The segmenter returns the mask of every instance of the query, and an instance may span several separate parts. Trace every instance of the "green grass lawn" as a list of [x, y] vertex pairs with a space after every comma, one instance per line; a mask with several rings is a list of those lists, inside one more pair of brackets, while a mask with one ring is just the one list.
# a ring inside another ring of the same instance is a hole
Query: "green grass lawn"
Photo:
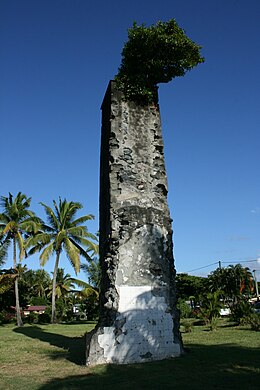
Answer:
[[260, 389], [260, 334], [245, 327], [236, 327], [227, 322], [222, 320], [218, 330], [212, 332], [203, 326], [194, 326], [192, 333], [183, 333], [183, 340], [186, 351], [185, 355], [179, 358], [150, 363], [118, 366], [112, 365], [90, 368], [84, 367], [84, 333], [92, 328], [94, 324], [52, 325], [27, 325], [22, 328], [18, 328], [8, 325], [0, 327], [0, 389], [7, 390], [16, 390], [87, 389], [103, 390], [132, 389], [162, 390], [167, 389], [193, 390], [200, 389], [240, 389], [247, 390]]

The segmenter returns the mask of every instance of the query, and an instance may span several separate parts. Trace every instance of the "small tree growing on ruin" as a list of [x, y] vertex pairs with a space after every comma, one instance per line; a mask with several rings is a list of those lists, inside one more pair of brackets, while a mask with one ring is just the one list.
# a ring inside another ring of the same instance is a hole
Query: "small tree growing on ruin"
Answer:
[[166, 83], [179, 76], [184, 76], [186, 72], [200, 63], [204, 63], [204, 59], [200, 54], [201, 47], [187, 37], [184, 30], [180, 28], [175, 20], [172, 19], [167, 22], [159, 22], [155, 25], [147, 27], [143, 24], [139, 27], [135, 22], [128, 32], [128, 40], [125, 44], [122, 53], [122, 61], [115, 79], [119, 88], [123, 91], [126, 98], [132, 100], [145, 103], [154, 101], [155, 91], [158, 83]]

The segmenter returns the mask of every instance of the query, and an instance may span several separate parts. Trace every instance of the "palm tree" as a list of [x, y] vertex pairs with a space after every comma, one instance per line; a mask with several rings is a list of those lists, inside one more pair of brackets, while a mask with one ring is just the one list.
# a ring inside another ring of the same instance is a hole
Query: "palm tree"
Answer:
[[209, 284], [209, 289], [212, 291], [222, 291], [222, 297], [228, 301], [232, 300], [233, 304], [236, 303], [241, 296], [242, 293], [250, 293], [252, 288], [252, 284], [253, 277], [251, 273], [247, 267], [243, 267], [239, 264], [234, 265], [236, 266], [230, 265], [226, 268], [219, 268], [212, 272], [208, 278]]
[[77, 275], [80, 269], [80, 256], [82, 256], [89, 260], [91, 259], [90, 252], [93, 254], [98, 252], [98, 246], [92, 240], [97, 241], [96, 236], [88, 232], [87, 228], [84, 224], [85, 222], [94, 218], [92, 215], [85, 215], [76, 219], [75, 218], [76, 213], [82, 208], [81, 204], [77, 202], [67, 201], [66, 199], [62, 200], [59, 197], [59, 203], [53, 202], [54, 207], [53, 209], [43, 203], [39, 203], [44, 207], [47, 219], [47, 224], [43, 224], [41, 232], [28, 240], [28, 246], [32, 246], [32, 247], [28, 254], [36, 253], [34, 252], [41, 250], [40, 259], [41, 265], [44, 266], [53, 253], [56, 256], [53, 274], [52, 293], [52, 315], [51, 322], [56, 323], [56, 307], [55, 305], [57, 273], [59, 265], [61, 252], [64, 250], [73, 267]]
[[36, 296], [40, 298], [46, 298], [46, 289], [49, 284], [51, 279], [49, 274], [43, 269], [39, 269], [35, 271], [34, 272], [32, 283], [32, 288], [34, 292], [34, 296]]
[[202, 300], [202, 304], [200, 310], [200, 316], [202, 317], [206, 324], [212, 324], [212, 330], [213, 328], [213, 324], [216, 319], [220, 316], [220, 309], [223, 308], [223, 304], [220, 300], [220, 291], [216, 291], [216, 292], [206, 294], [206, 295]]
[[[75, 289], [75, 284], [74, 284], [76, 279], [72, 278], [70, 274], [66, 273], [65, 275], [63, 268], [59, 268], [57, 269], [56, 282], [56, 287], [55, 294], [58, 299], [61, 298], [66, 298], [66, 297], [71, 291]], [[53, 283], [49, 284], [47, 290], [50, 292], [46, 294], [48, 297], [52, 295], [52, 289]]]
[[83, 264], [81, 265], [81, 269], [87, 274], [89, 282], [94, 289], [98, 289], [100, 288], [101, 274], [101, 269], [100, 262], [98, 257], [94, 257], [87, 263], [89, 264]]
[[[63, 315], [68, 308], [69, 304], [73, 305], [75, 303], [75, 299], [79, 301], [85, 300], [91, 298], [97, 302], [99, 294], [97, 290], [84, 281], [76, 278], [71, 277], [71, 275], [65, 273], [63, 268], [58, 268], [57, 272], [56, 285], [56, 293], [55, 291], [56, 299], [61, 303], [62, 301], [63, 311]], [[52, 296], [52, 282], [47, 289], [47, 295], [48, 297]], [[75, 285], [81, 288], [81, 290], [76, 289]]]
[[23, 291], [24, 298], [28, 304], [39, 304], [33, 302], [43, 302], [47, 301], [46, 290], [49, 285], [51, 281], [50, 275], [43, 269], [33, 270], [29, 269], [21, 275], [20, 282], [21, 287], [22, 291], [20, 294], [21, 295]]
[[237, 264], [234, 266], [230, 265], [229, 267], [231, 271], [231, 272], [234, 276], [234, 278], [237, 282], [237, 295], [239, 295], [245, 293], [250, 293], [252, 288], [252, 285], [253, 277], [248, 267], [242, 267], [241, 264]]
[[[7, 248], [12, 244], [13, 246], [13, 268], [17, 270], [17, 247], [19, 251], [19, 260], [21, 261], [25, 255], [25, 239], [29, 234], [36, 233], [39, 226], [39, 220], [32, 211], [29, 210], [31, 199], [26, 196], [26, 195], [19, 192], [15, 198], [9, 193], [8, 197], [1, 196], [0, 203], [3, 208], [3, 213], [0, 213], [0, 231], [2, 256], [6, 255]], [[18, 326], [24, 326], [21, 318], [19, 298], [18, 278], [15, 278], [14, 284], [15, 288], [16, 314]]]

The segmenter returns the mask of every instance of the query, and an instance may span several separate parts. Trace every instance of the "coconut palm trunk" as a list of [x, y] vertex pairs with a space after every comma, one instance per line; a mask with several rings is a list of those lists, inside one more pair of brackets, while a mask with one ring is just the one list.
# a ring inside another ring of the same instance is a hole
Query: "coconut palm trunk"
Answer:
[[[19, 297], [18, 276], [17, 278], [16, 276], [14, 284], [15, 292], [16, 311], [17, 325], [19, 327], [23, 326], [23, 325], [20, 308]], [[16, 255], [16, 239], [14, 236], [13, 241], [13, 264], [15, 270], [17, 266]]]
[[52, 293], [52, 310], [51, 323], [55, 323], [57, 322], [56, 311], [56, 286], [57, 274], [59, 262], [60, 255], [60, 251], [57, 251], [56, 253], [56, 257], [54, 270], [53, 274]]

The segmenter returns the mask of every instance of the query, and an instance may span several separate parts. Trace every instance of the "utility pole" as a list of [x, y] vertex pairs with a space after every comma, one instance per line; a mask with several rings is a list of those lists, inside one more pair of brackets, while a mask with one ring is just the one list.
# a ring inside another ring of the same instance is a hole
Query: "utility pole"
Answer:
[[259, 299], [258, 284], [256, 274], [256, 270], [253, 270], [254, 276], [255, 285], [256, 291], [256, 295], [257, 299]]
[[221, 261], [219, 261], [219, 269], [223, 268], [221, 266]]

